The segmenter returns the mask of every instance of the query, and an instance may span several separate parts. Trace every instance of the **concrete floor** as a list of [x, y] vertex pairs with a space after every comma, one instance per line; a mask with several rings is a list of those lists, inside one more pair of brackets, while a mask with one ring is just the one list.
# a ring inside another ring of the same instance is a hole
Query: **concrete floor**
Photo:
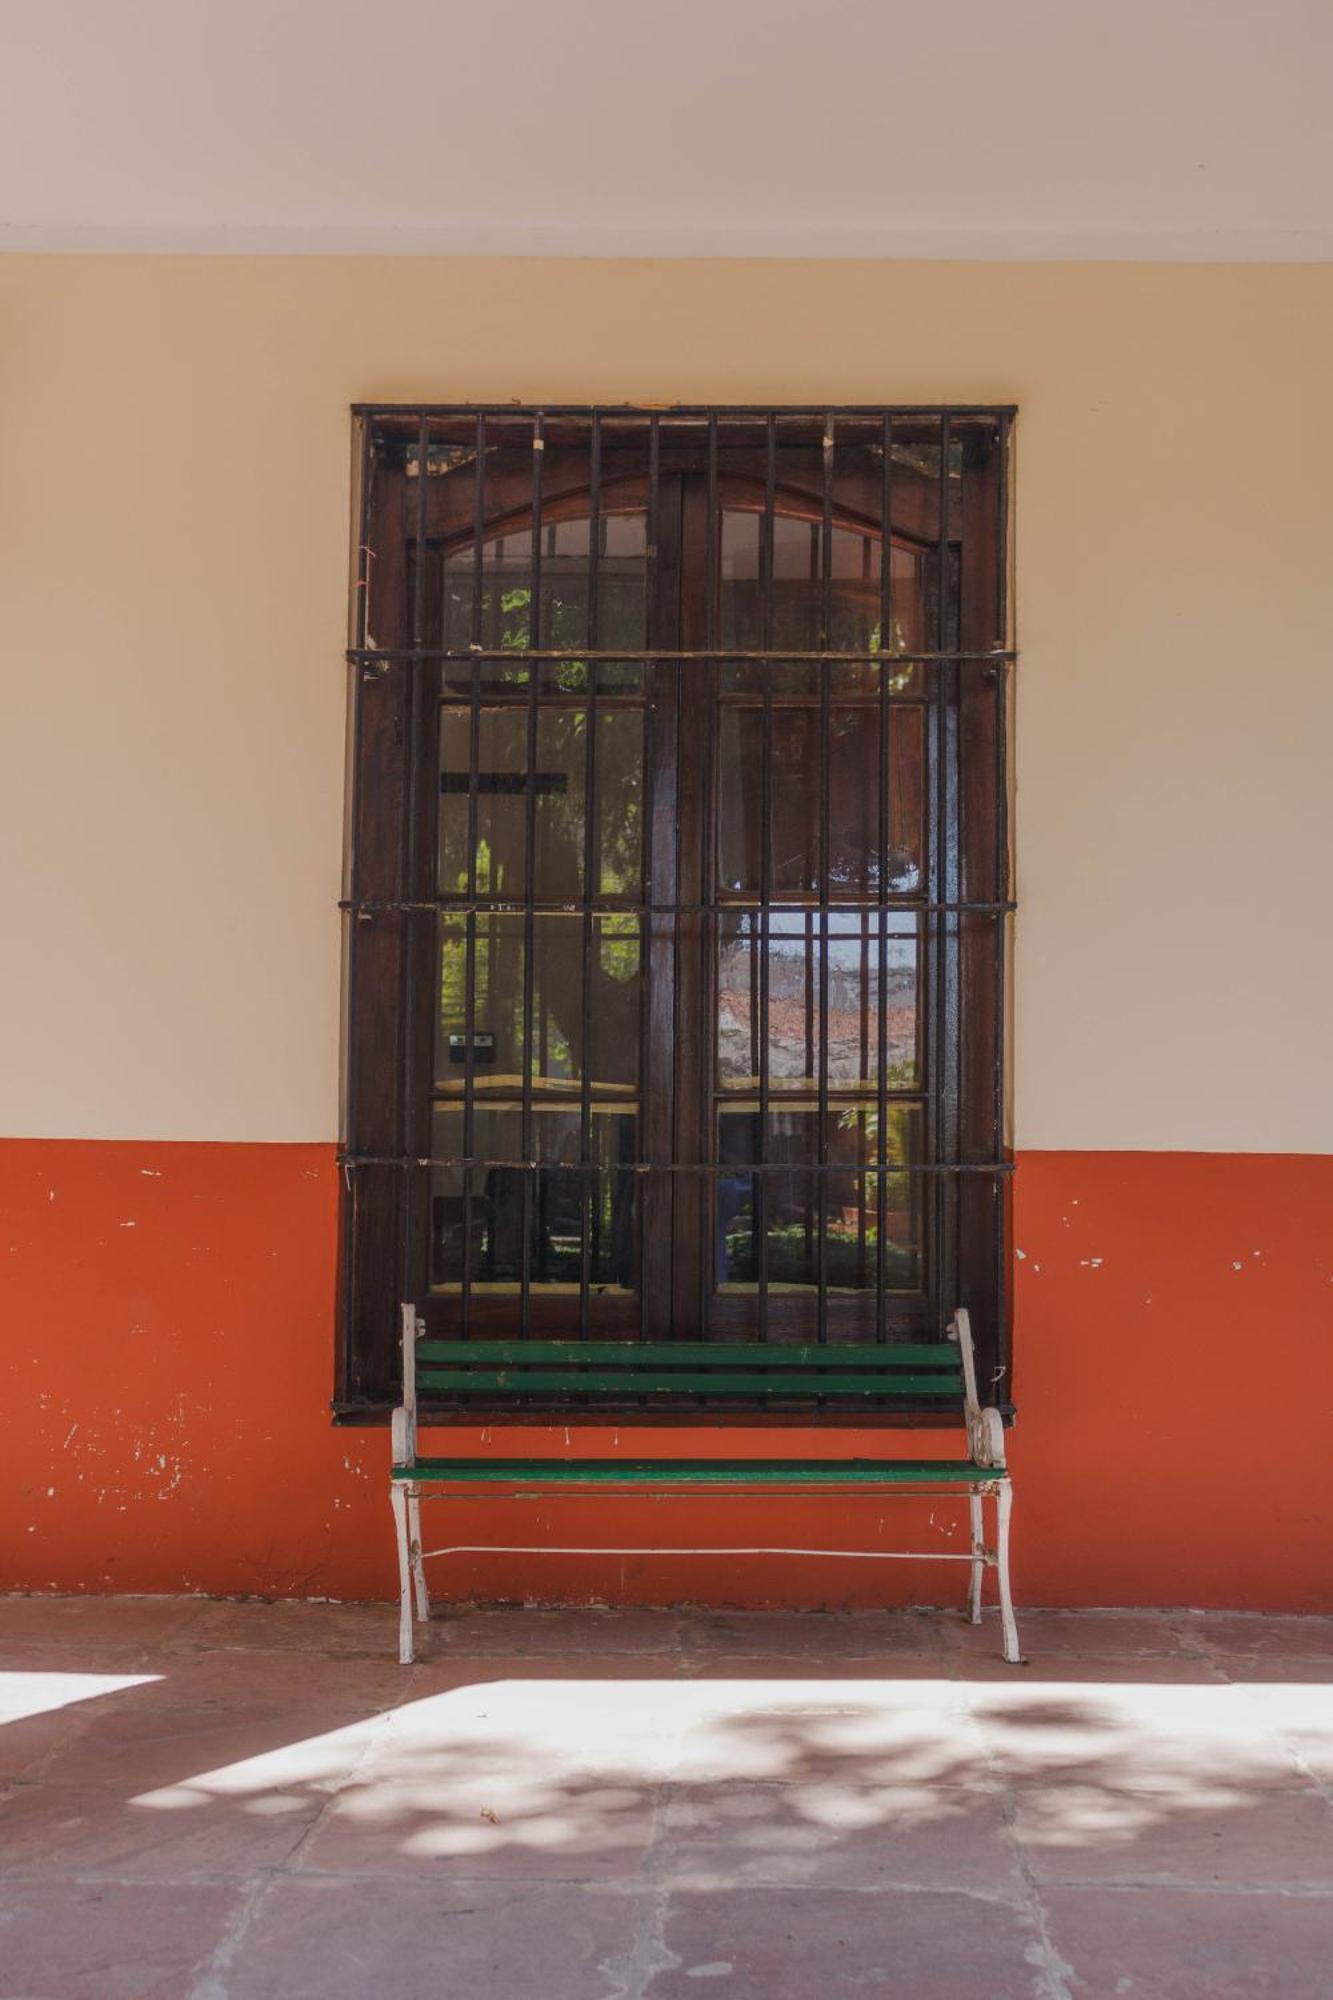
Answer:
[[954, 1616], [480, 1611], [439, 1620], [415, 1669], [393, 1664], [393, 1614], [383, 1608], [240, 1605], [183, 1599], [0, 1598], [0, 1993], [7, 2000], [363, 2000], [817, 2000], [885, 1994], [912, 2000], [1081, 2000], [1327, 1999], [1333, 1992], [1333, 1620], [1187, 1614], [1027, 1614], [1028, 1666], [1004, 1668], [992, 1619], [976, 1633]]

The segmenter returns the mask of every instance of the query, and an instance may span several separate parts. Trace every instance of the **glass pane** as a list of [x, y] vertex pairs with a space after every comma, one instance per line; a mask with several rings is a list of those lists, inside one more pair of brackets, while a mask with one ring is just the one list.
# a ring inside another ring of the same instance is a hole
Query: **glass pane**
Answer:
[[[535, 1088], [554, 1093], [577, 1093], [583, 1079], [584, 919], [579, 915], [537, 914], [533, 918], [532, 1036], [529, 1065]], [[520, 914], [479, 912], [475, 920], [473, 1065], [475, 1088], [484, 1094], [521, 1088], [524, 1062], [525, 920]], [[639, 918], [632, 915], [607, 915], [592, 919], [592, 989], [590, 997], [591, 1087], [594, 1095], [620, 1094], [638, 1085], [641, 954]], [[466, 1085], [467, 918], [448, 914], [441, 919], [439, 1006], [436, 1025], [435, 1080], [440, 1092], [461, 1092]]]
[[[591, 1284], [600, 1289], [633, 1286], [635, 1255], [635, 1175], [614, 1168], [634, 1161], [637, 1117], [633, 1105], [600, 1106], [592, 1117], [589, 1144], [591, 1173], [579, 1170], [580, 1118], [577, 1107], [537, 1106], [532, 1114], [535, 1167], [523, 1166], [522, 1113], [518, 1105], [477, 1104], [473, 1158], [493, 1164], [475, 1166], [471, 1174], [470, 1281], [475, 1288], [518, 1292], [523, 1271], [525, 1199], [530, 1205], [528, 1241], [529, 1279], [534, 1289], [576, 1291], [581, 1282], [584, 1217], [586, 1208]], [[461, 1286], [469, 1219], [464, 1169], [459, 1165], [439, 1165], [432, 1170], [431, 1241], [432, 1285], [439, 1290]], [[461, 1108], [439, 1106], [434, 1114], [433, 1151], [439, 1161], [462, 1156], [463, 1118]]]
[[[833, 702], [829, 711], [829, 897], [858, 898], [880, 894], [880, 706]], [[821, 708], [813, 703], [784, 703], [771, 709], [771, 892], [776, 896], [818, 896], [821, 841], [820, 804], [822, 787]], [[763, 791], [763, 711], [759, 706], [725, 702], [720, 711], [719, 887], [723, 893], [760, 894]], [[921, 708], [896, 703], [890, 708], [888, 789], [889, 837], [887, 893], [918, 894], [922, 883], [924, 730]]]
[[778, 515], [774, 522], [772, 627], [774, 650], [809, 651], [819, 648], [822, 601], [821, 568], [821, 523]]
[[[770, 909], [768, 931], [768, 1055], [770, 1087], [775, 1091], [818, 1088], [820, 1054], [820, 971], [822, 952], [819, 912]], [[829, 1084], [836, 1089], [874, 1089], [879, 1085], [880, 919], [877, 912], [832, 911], [828, 919]], [[717, 986], [717, 1083], [723, 1090], [753, 1090], [758, 1084], [762, 1051], [760, 911], [728, 913], [721, 918]], [[885, 913], [884, 974], [886, 1088], [911, 1089], [917, 1084], [918, 998], [918, 921], [908, 912]]]
[[[831, 896], [874, 896], [880, 893], [880, 718], [878, 709], [833, 704], [830, 711], [829, 781], [830, 787], [829, 862]], [[887, 794], [889, 845], [885, 891], [894, 895], [917, 894], [922, 887], [924, 788], [924, 711], [915, 705], [896, 704], [889, 708]]]
[[[816, 893], [818, 806], [807, 794], [812, 775], [818, 784], [817, 709], [786, 706], [774, 708], [771, 715], [771, 892]], [[723, 705], [719, 719], [719, 887], [725, 892], [759, 894], [763, 797], [763, 713], [757, 706]], [[809, 735], [812, 714], [816, 731], [813, 747]]]
[[[765, 1210], [769, 1293], [817, 1288], [819, 1276], [819, 1175], [805, 1169], [817, 1157], [817, 1105], [785, 1105], [769, 1114], [767, 1162], [784, 1170], [758, 1176], [744, 1171], [755, 1160], [760, 1140], [758, 1109], [754, 1105], [723, 1110], [718, 1119], [719, 1159], [735, 1170], [720, 1177], [716, 1209], [716, 1277], [720, 1286], [758, 1285], [760, 1264], [759, 1211]], [[834, 1171], [824, 1176], [825, 1270], [830, 1291], [873, 1291], [878, 1280], [879, 1174], [869, 1170], [878, 1164], [878, 1114], [874, 1106], [830, 1105], [827, 1156]], [[919, 1289], [921, 1270], [919, 1176], [892, 1170], [921, 1160], [921, 1112], [916, 1105], [889, 1108], [884, 1183], [885, 1288], [893, 1292]], [[755, 1200], [762, 1179], [762, 1201]]]
[[[525, 868], [526, 710], [516, 707], [482, 707], [477, 717], [476, 840], [476, 893], [490, 895], [523, 894]], [[468, 710], [446, 707], [441, 710], [440, 751], [439, 883], [444, 894], [470, 894], [468, 837], [472, 718]]]
[[542, 614], [539, 633], [534, 633], [530, 642], [546, 650], [564, 647], [579, 651], [585, 647], [588, 627], [590, 523], [586, 517], [549, 524], [543, 528], [541, 575]]
[[[526, 875], [529, 799], [532, 803], [535, 873], [531, 893], [537, 901], [575, 901], [583, 896], [588, 708], [580, 702], [553, 704], [539, 700], [535, 721], [535, 776], [527, 769], [531, 715], [526, 701], [503, 706], [485, 704], [479, 709], [476, 784], [476, 894], [519, 898], [529, 894]], [[633, 897], [641, 891], [642, 856], [643, 722], [640, 708], [600, 708], [597, 715], [597, 825], [600, 871], [597, 893]], [[442, 894], [471, 894], [468, 871], [471, 717], [469, 709], [448, 705], [441, 709], [440, 748], [439, 882]]]
[[[933, 629], [928, 618], [928, 594], [934, 573], [929, 549], [895, 540], [891, 548], [891, 594], [888, 632], [884, 633], [879, 539], [835, 527], [832, 650], [915, 652], [925, 650]], [[727, 650], [757, 649], [764, 643], [757, 556], [763, 516], [731, 511], [723, 513], [721, 559], [721, 645]], [[805, 579], [775, 576], [775, 608], [771, 641], [772, 649], [814, 650], [819, 647], [821, 593], [817, 570]], [[818, 699], [821, 669], [814, 663], [767, 663], [729, 662], [721, 666], [721, 693], [762, 693], [766, 679], [774, 694], [802, 694]], [[877, 697], [881, 671], [874, 661], [831, 662], [829, 669], [831, 695]], [[801, 531], [784, 539], [784, 558], [791, 564], [810, 556], [809, 523], [775, 521], [775, 563], [777, 527]], [[894, 694], [920, 691], [920, 671], [908, 665], [891, 674], [888, 688]]]
[[720, 639], [724, 650], [757, 650], [763, 645], [763, 635], [760, 584], [760, 560], [763, 517], [758, 512], [724, 509], [721, 514], [719, 579], [720, 587]]
[[644, 719], [641, 707], [598, 708], [595, 848], [596, 894], [604, 897], [637, 898], [642, 895], [643, 839]]
[[885, 643], [886, 649], [901, 652], [918, 652], [926, 649], [926, 587], [927, 573], [925, 552], [918, 546], [894, 542], [891, 554], [891, 594], [890, 627]]
[[831, 551], [832, 589], [830, 647], [840, 651], [877, 650], [881, 642], [880, 537], [836, 526], [833, 530]]
[[641, 651], [646, 645], [646, 515], [642, 511], [604, 516], [601, 521], [602, 545], [599, 563], [599, 611], [598, 644], [600, 651]]
[[[518, 650], [528, 646], [531, 596], [531, 531], [524, 528], [485, 541], [482, 550], [480, 645], [487, 650]], [[444, 647], [451, 649], [469, 646], [473, 639], [473, 614], [476, 573], [474, 547], [470, 542], [445, 552], [443, 559], [442, 623]]]
[[[586, 686], [586, 664], [581, 657], [588, 640], [590, 521], [586, 515], [543, 525], [541, 556], [541, 622], [536, 635], [532, 618], [532, 533], [528, 524], [482, 543], [480, 644], [484, 649], [521, 651], [540, 642], [541, 650], [569, 649], [569, 661], [548, 663], [540, 676], [544, 685], [578, 689]], [[601, 517], [598, 574], [598, 650], [638, 652], [646, 644], [646, 520], [642, 510]], [[473, 543], [447, 551], [443, 556], [442, 639], [446, 650], [471, 645], [476, 571]], [[526, 682], [526, 667], [521, 663], [451, 663], [446, 670], [446, 687], [453, 692], [469, 692], [475, 675], [481, 688]], [[637, 669], [630, 665], [604, 671], [598, 684], [605, 688], [637, 685]]]

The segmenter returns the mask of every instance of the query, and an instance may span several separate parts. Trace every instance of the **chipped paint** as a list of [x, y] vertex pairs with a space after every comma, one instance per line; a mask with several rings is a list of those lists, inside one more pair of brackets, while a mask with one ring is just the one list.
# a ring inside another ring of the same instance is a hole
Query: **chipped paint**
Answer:
[[[0, 1200], [19, 1253], [5, 1260], [13, 1336], [0, 1346], [0, 1391], [11, 1420], [0, 1475], [0, 1511], [16, 1525], [3, 1546], [4, 1582], [33, 1588], [162, 1589], [352, 1598], [392, 1594], [393, 1558], [385, 1494], [386, 1432], [334, 1429], [328, 1418], [334, 1312], [336, 1170], [332, 1148], [177, 1146], [153, 1149], [152, 1229], [143, 1226], [143, 1146], [16, 1143], [0, 1147]], [[1313, 1475], [1333, 1394], [1325, 1217], [1333, 1205], [1333, 1162], [1314, 1159], [1019, 1154], [1016, 1182], [1017, 1423], [1014, 1433], [1018, 1589], [1028, 1602], [1203, 1602], [1299, 1609], [1329, 1605], [1333, 1496]], [[907, 1546], [920, 1534], [956, 1551], [966, 1525], [910, 1501], [842, 1495], [714, 1499], [565, 1495], [525, 1502], [466, 1496], [451, 1504], [451, 1538], [463, 1543], [825, 1545]], [[869, 1604], [905, 1588], [928, 1602], [950, 1592], [955, 1579], [854, 1578], [811, 1563], [608, 1558], [604, 1567], [483, 1554], [442, 1564], [441, 1596], [566, 1601]], [[459, 1451], [635, 1451], [641, 1432], [559, 1423], [545, 1431], [459, 1426]], [[1079, 1448], [1090, 1396], [1123, 1445], [1126, 1475], [1115, 1511], [1105, 1509], [1096, 1465]], [[1252, 1349], [1257, 1324], [1278, 1377], [1308, 1384], [1302, 1398], [1252, 1396], [1238, 1419], [1227, 1384]], [[1266, 1499], [1262, 1522], [1216, 1466], [1215, 1439], [1238, 1429]], [[676, 1448], [703, 1454], [737, 1449], [732, 1432], [681, 1431]], [[97, 1327], [95, 1345], [49, 1335], [56, 1325]], [[886, 1434], [848, 1432], [848, 1451], [879, 1449]], [[1196, 1365], [1203, 1345], [1223, 1361], [1216, 1383]], [[793, 1429], [782, 1440], [794, 1453], [821, 1440]], [[1261, 1225], [1263, 1250], [1236, 1250]], [[770, 1432], [753, 1434], [748, 1448], [773, 1449]]]

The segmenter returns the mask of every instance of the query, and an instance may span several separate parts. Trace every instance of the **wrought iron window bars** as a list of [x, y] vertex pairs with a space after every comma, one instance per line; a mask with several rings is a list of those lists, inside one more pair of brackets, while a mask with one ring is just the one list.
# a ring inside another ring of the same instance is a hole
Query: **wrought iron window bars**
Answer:
[[938, 1337], [958, 1305], [970, 1308], [983, 1375], [1004, 1397], [1006, 1377], [1005, 937], [1010, 914], [1008, 492], [1011, 409], [368, 407], [357, 409], [356, 550], [351, 614], [342, 1311], [337, 1409], [352, 1415], [393, 1395], [399, 1299], [440, 1333], [809, 1341]]

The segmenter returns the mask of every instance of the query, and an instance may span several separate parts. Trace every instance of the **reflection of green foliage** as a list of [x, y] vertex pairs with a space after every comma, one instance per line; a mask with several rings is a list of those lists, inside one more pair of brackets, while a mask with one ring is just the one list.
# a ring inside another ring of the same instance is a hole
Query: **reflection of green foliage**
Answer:
[[[916, 670], [912, 664], [908, 664], [889, 674], [889, 691], [895, 694], [904, 692], [909, 685]], [[894, 617], [892, 635], [889, 645], [889, 651], [906, 651], [908, 642], [906, 630], [901, 617]], [[873, 627], [866, 642], [867, 651], [874, 652], [880, 650], [882, 641], [882, 625], [877, 621]], [[877, 676], [879, 671], [877, 666], [873, 671]]]
[[[887, 1109], [888, 1120], [883, 1163], [895, 1167], [908, 1163], [910, 1120], [905, 1107], [891, 1105]], [[873, 1105], [848, 1107], [839, 1112], [839, 1128], [845, 1131], [854, 1131], [859, 1123], [863, 1126], [867, 1142], [872, 1149], [879, 1131], [879, 1108]], [[910, 1089], [916, 1081], [914, 1061], [889, 1064], [886, 1075], [888, 1089]]]
[[[506, 650], [521, 650], [528, 645], [531, 593], [528, 587], [503, 590], [500, 595], [501, 625], [500, 645]], [[487, 608], [484, 596], [483, 618], [485, 622]]]
[[599, 921], [601, 970], [606, 976], [624, 984], [636, 978], [640, 970], [641, 948], [639, 919], [636, 915], [604, 915]]
[[[799, 1222], [777, 1223], [768, 1229], [768, 1283], [815, 1286], [818, 1266], [818, 1244], [812, 1216], [811, 1228]], [[873, 1208], [867, 1216], [863, 1256], [857, 1230], [845, 1232], [833, 1224], [828, 1229], [825, 1263], [829, 1285], [873, 1291], [877, 1266], [877, 1231]], [[726, 1234], [728, 1274], [732, 1282], [755, 1283], [758, 1278], [758, 1245], [747, 1209]], [[915, 1280], [915, 1252], [899, 1241], [886, 1239], [884, 1257], [887, 1288], [903, 1289]]]

